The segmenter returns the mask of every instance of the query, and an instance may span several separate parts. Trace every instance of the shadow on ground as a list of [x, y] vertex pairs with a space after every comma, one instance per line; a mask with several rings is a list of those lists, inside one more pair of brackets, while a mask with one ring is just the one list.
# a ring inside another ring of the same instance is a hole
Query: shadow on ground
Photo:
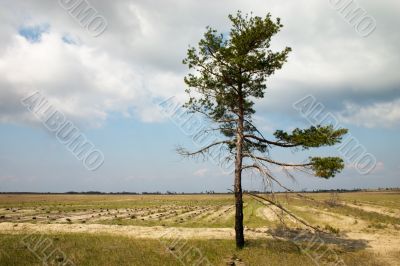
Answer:
[[364, 249], [368, 246], [368, 241], [361, 239], [349, 239], [344, 235], [340, 235], [321, 232], [314, 232], [309, 230], [303, 229], [298, 229], [279, 228], [271, 230], [267, 232], [277, 239], [284, 240], [294, 243], [292, 244], [300, 245], [313, 243], [315, 245], [334, 245], [340, 248], [344, 251], [356, 251]]

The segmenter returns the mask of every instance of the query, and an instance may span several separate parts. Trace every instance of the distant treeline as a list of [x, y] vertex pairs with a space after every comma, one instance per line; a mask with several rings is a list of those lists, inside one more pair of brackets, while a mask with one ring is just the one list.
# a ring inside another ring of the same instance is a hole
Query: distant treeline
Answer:
[[[232, 194], [232, 192], [222, 192], [208, 191], [196, 193], [176, 192], [167, 191], [163, 193], [158, 191], [156, 192], [140, 192], [142, 193], [134, 192], [125, 192], [127, 191], [119, 192], [110, 192], [92, 191], [80, 192], [72, 191], [67, 192], [56, 193], [52, 192], [0, 192], [0, 194], [38, 194], [61, 195], [69, 194], [90, 195], [191, 195], [214, 194]], [[387, 188], [369, 189], [365, 189], [356, 188], [352, 189], [334, 189], [326, 190], [328, 189], [310, 190], [305, 190], [289, 192], [284, 193], [330, 193], [337, 192], [335, 193], [356, 192], [362, 192], [385, 191], [400, 191], [400, 188]], [[266, 191], [254, 191], [256, 190], [248, 191], [244, 190], [244, 192], [247, 192], [255, 194], [269, 194], [273, 192]], [[277, 191], [273, 193], [281, 193], [285, 191]]]

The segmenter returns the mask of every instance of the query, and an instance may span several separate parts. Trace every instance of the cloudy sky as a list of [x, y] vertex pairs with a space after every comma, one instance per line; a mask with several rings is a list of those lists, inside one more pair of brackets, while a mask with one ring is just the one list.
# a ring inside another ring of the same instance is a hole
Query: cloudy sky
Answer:
[[[329, 0], [306, 0], [290, 1], [268, 0], [231, 0], [213, 1], [175, 0], [121, 0], [117, 1], [93, 0], [87, 2], [97, 11], [99, 31], [81, 25], [72, 11], [64, 8], [82, 0], [41, 1], [1, 0], [0, 8], [0, 191], [52, 191], [56, 192], [96, 190], [105, 191], [175, 191], [198, 192], [208, 190], [225, 192], [232, 187], [232, 176], [211, 161], [189, 161], [178, 156], [175, 151], [177, 144], [196, 148], [192, 137], [160, 110], [158, 103], [172, 96], [178, 102], [185, 99], [183, 78], [188, 71], [182, 63], [189, 45], [196, 45], [208, 24], [223, 33], [229, 32], [228, 15], [239, 10], [262, 16], [271, 11], [273, 17], [280, 17], [284, 27], [272, 42], [275, 50], [289, 45], [293, 50], [286, 65], [269, 80], [265, 99], [257, 103], [257, 122], [268, 137], [276, 129], [290, 129], [310, 126], [310, 122], [293, 107], [293, 103], [310, 94], [323, 106], [323, 112], [332, 114], [342, 126], [350, 129], [351, 135], [362, 147], [376, 159], [376, 167], [367, 175], [360, 174], [351, 160], [347, 160], [346, 169], [333, 179], [327, 181], [308, 176], [299, 175], [295, 181], [287, 177], [282, 169], [272, 169], [286, 185], [296, 189], [335, 188], [367, 188], [400, 186], [399, 130], [400, 126], [400, 2], [396, 0], [358, 0], [351, 3], [365, 13], [364, 25], [355, 24], [338, 8], [340, 3], [346, 5], [351, 1]], [[20, 101], [38, 90], [55, 109], [64, 114], [104, 155], [104, 164], [95, 171], [89, 171]], [[310, 155], [300, 152], [274, 150], [270, 153], [275, 158], [291, 162], [300, 161]], [[250, 174], [245, 177], [245, 189], [262, 189], [260, 178]], [[339, 150], [332, 148], [310, 153], [342, 155]], [[362, 30], [372, 21], [377, 27], [366, 36]], [[101, 28], [105, 20], [108, 27]]]

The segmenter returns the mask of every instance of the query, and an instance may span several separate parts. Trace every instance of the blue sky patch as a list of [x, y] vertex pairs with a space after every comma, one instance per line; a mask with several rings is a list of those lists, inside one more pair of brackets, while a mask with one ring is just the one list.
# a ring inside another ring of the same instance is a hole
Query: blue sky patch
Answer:
[[36, 43], [41, 41], [41, 37], [44, 32], [48, 32], [50, 27], [50, 25], [48, 24], [40, 24], [42, 25], [26, 26], [21, 26], [19, 30], [19, 35], [23, 36], [25, 39], [32, 43]]
[[75, 39], [75, 38], [68, 34], [65, 34], [64, 36], [63, 34], [62, 41], [65, 43], [72, 45], [78, 45], [79, 43], [79, 41]]

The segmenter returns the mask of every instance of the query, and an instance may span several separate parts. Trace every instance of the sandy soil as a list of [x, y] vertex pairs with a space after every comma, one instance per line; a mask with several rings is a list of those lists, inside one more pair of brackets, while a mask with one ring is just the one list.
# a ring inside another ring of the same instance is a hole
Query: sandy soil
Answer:
[[270, 209], [274, 206], [270, 206], [268, 207], [262, 207], [257, 209], [256, 214], [259, 217], [267, 220], [272, 222], [279, 221], [279, 218], [276, 213], [279, 213], [279, 210], [275, 210]]
[[400, 264], [398, 260], [398, 255], [400, 251], [400, 233], [392, 231], [387, 231], [383, 233], [381, 231], [379, 234], [363, 233], [362, 232], [358, 233], [350, 232], [352, 233], [347, 233], [347, 236], [352, 239], [362, 239], [368, 241], [368, 245], [367, 249], [371, 250], [373, 252], [379, 257], [380, 257], [386, 262], [390, 265], [394, 265], [399, 266]]
[[327, 224], [334, 227], [338, 228], [342, 231], [355, 231], [357, 232], [366, 227], [368, 225], [365, 221], [351, 217], [330, 212], [315, 208], [309, 207], [294, 206], [295, 209], [313, 214], [319, 225]]
[[[93, 224], [40, 224], [20, 223], [20, 224], [4, 222], [5, 223], [0, 223], [0, 233], [15, 234], [46, 233], [46, 234], [69, 233], [109, 234], [116, 235], [121, 235], [135, 238], [158, 239], [164, 237], [178, 237], [186, 239], [232, 239], [234, 236], [234, 228], [188, 228], [168, 227], [156, 226], [152, 227], [136, 226], [107, 225]], [[255, 238], [268, 238], [267, 231], [265, 228], [257, 230], [257, 232], [251, 231], [246, 231], [246, 237], [254, 239]]]

